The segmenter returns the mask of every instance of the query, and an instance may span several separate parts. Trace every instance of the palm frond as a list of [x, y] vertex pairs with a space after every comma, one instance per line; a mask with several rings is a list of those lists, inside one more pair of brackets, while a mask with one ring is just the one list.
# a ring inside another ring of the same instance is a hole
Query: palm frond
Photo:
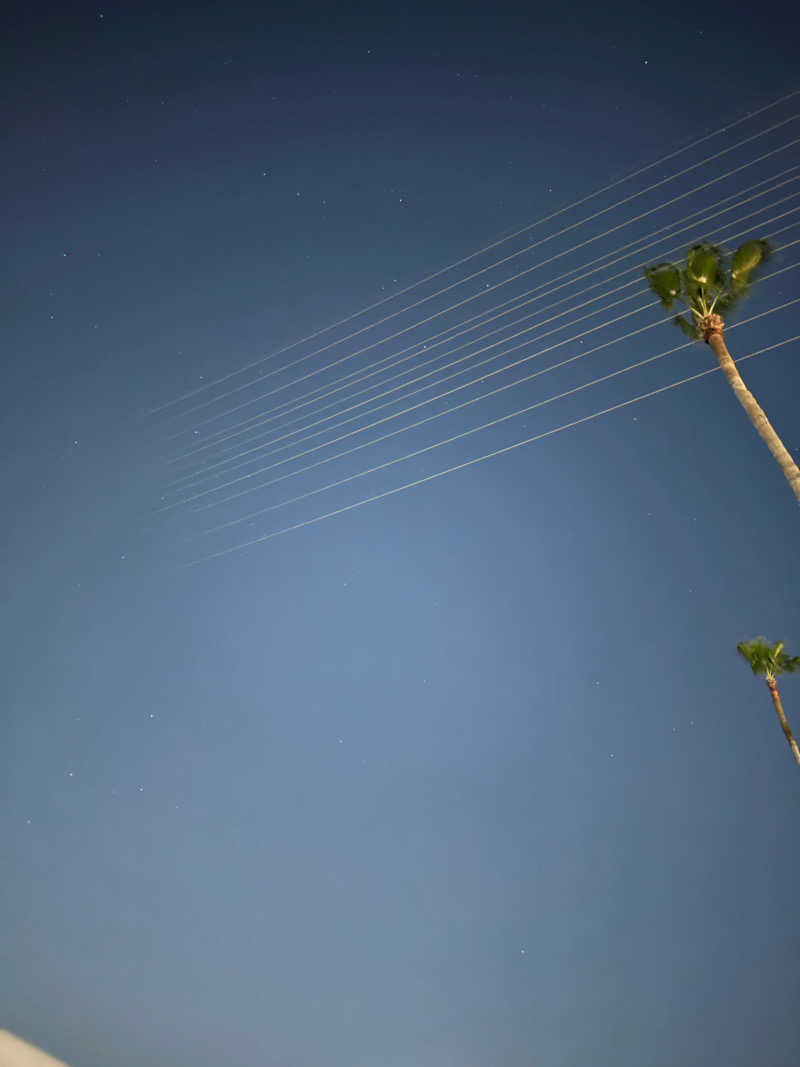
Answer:
[[665, 309], [670, 310], [675, 299], [679, 296], [680, 290], [681, 278], [679, 269], [673, 263], [662, 263], [642, 269], [652, 290], [658, 297]]
[[731, 286], [748, 285], [753, 281], [753, 272], [765, 263], [771, 254], [771, 247], [767, 241], [762, 239], [748, 241], [740, 246], [734, 254], [731, 261]]
[[698, 340], [700, 337], [700, 332], [697, 326], [688, 322], [683, 315], [678, 315], [673, 319], [673, 323], [691, 340]]
[[690, 275], [687, 270], [681, 270], [681, 284], [686, 300], [690, 307], [694, 307], [700, 310], [702, 306], [703, 286]]
[[746, 294], [746, 288], [742, 288], [738, 290], [730, 290], [719, 297], [715, 304], [714, 308], [715, 312], [725, 318], [729, 317], [731, 312], [737, 309], [743, 298]]
[[737, 650], [748, 663], [754, 674], [765, 673], [768, 665], [767, 662], [768, 646], [765, 637], [757, 637], [751, 640], [737, 643]]
[[784, 673], [793, 673], [800, 670], [800, 656], [788, 656], [783, 650], [785, 642], [778, 642], [771, 647], [765, 637], [757, 637], [747, 641], [739, 642], [736, 647], [738, 651], [749, 664], [754, 674], [773, 675]]
[[735, 252], [731, 260], [729, 290], [717, 302], [716, 310], [721, 314], [730, 314], [748, 292], [762, 266], [772, 254], [770, 244], [765, 240], [754, 240], [745, 243]]
[[[772, 254], [771, 245], [764, 239], [756, 239], [743, 243], [731, 257], [728, 270], [728, 256], [721, 248], [708, 242], [699, 242], [688, 249], [685, 265], [677, 266], [669, 261], [642, 268], [650, 287], [666, 310], [671, 310], [675, 300], [704, 314], [711, 309], [726, 318], [737, 306], [748, 290], [760, 268]], [[678, 318], [673, 320], [686, 335], [695, 340], [700, 336], [694, 324]]]
[[778, 662], [776, 673], [793, 673], [800, 670], [800, 656], [795, 656], [791, 657], [782, 652], [777, 656]]
[[686, 274], [691, 281], [701, 287], [707, 288], [716, 284], [720, 269], [721, 251], [717, 247], [707, 243], [700, 243], [691, 247], [687, 254]]

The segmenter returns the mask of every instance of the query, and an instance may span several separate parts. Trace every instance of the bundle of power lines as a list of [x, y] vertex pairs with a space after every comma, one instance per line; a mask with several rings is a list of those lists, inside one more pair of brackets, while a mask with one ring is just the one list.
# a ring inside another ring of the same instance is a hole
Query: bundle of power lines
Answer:
[[[312, 334], [151, 411], [163, 423], [173, 455], [166, 459], [171, 473], [161, 512], [189, 508], [209, 517], [199, 536], [224, 538], [223, 546], [198, 555], [193, 564], [240, 550], [440, 478], [714, 373], [716, 365], [466, 460], [396, 484], [307, 519], [242, 538], [241, 529], [288, 506], [399, 465], [656, 362], [690, 346], [685, 341], [522, 406], [513, 406], [522, 385], [656, 329], [669, 333], [642, 273], [643, 263], [682, 258], [688, 244], [702, 238], [727, 247], [754, 236], [767, 238], [779, 253], [794, 248], [800, 198], [800, 164], [795, 164], [800, 138], [790, 136], [799, 114], [790, 115], [536, 240], [532, 232], [716, 138], [724, 137], [795, 98], [797, 91], [746, 116]], [[479, 405], [507, 395], [513, 409], [445, 434], [440, 421], [460, 412], [480, 421]], [[645, 198], [684, 178], [694, 183], [706, 168], [713, 176], [641, 210]], [[272, 489], [315, 470], [321, 482], [299, 494]], [[433, 429], [436, 440], [411, 450], [403, 447], [403, 435], [422, 426]], [[784, 311], [800, 302], [799, 296], [738, 320], [729, 330]], [[388, 459], [370, 465], [357, 455], [387, 441], [393, 450]], [[351, 456], [353, 472], [327, 481], [323, 467]], [[575, 232], [616, 214], [627, 217], [579, 241]], [[741, 362], [799, 340], [797, 334], [734, 358]], [[480, 259], [522, 239], [524, 245], [479, 268]], [[611, 238], [633, 228], [636, 236], [598, 255]], [[786, 264], [764, 273], [763, 281], [794, 271], [800, 262]], [[225, 505], [247, 498], [247, 512], [228, 518]], [[629, 329], [629, 320], [644, 315], [651, 321]], [[280, 496], [263, 505], [263, 494], [271, 489]], [[525, 288], [547, 269], [547, 280]], [[611, 337], [593, 344], [601, 331], [610, 331]]]

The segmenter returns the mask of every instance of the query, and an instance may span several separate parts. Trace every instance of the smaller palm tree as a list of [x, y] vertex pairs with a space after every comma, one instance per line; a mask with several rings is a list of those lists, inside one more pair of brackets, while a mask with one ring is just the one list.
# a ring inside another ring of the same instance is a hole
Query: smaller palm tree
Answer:
[[747, 388], [723, 339], [724, 317], [729, 314], [750, 289], [760, 268], [771, 254], [766, 240], [751, 240], [742, 245], [732, 256], [728, 265], [727, 257], [720, 248], [707, 243], [696, 244], [689, 249], [683, 265], [666, 262], [644, 268], [644, 273], [651, 288], [665, 309], [671, 310], [676, 301], [689, 311], [689, 319], [680, 314], [672, 320], [691, 340], [704, 340], [712, 350], [732, 390], [781, 469], [796, 497], [800, 502], [800, 470], [753, 395]]
[[737, 643], [737, 650], [748, 662], [754, 674], [763, 675], [776, 711], [782, 729], [796, 761], [800, 766], [800, 750], [793, 736], [781, 704], [776, 680], [776, 676], [782, 673], [791, 673], [800, 670], [800, 656], [789, 657], [784, 651], [784, 642], [779, 642], [770, 647], [765, 638], [759, 637], [749, 641]]

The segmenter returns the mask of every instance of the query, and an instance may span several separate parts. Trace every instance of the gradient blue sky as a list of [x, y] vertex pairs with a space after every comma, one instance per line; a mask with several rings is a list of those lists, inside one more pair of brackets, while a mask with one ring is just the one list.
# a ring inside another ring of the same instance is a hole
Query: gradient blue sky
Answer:
[[[176, 450], [237, 418], [201, 426], [179, 406], [146, 413], [334, 322], [760, 108], [796, 88], [797, 17], [785, 3], [758, 19], [724, 6], [561, 6], [547, 14], [500, 7], [158, 7], [144, 4], [14, 6], [3, 45], [3, 413], [7, 546], [2, 558], [5, 636], [0, 973], [0, 1024], [78, 1067], [258, 1064], [267, 1067], [751, 1067], [800, 1063], [797, 818], [800, 780], [763, 686], [735, 654], [735, 642], [761, 632], [800, 653], [796, 566], [800, 513], [788, 486], [718, 372], [410, 490], [187, 569], [184, 563], [514, 443], [715, 365], [703, 344], [438, 450], [207, 538], [202, 530], [476, 425], [681, 343], [658, 306], [598, 336], [600, 341], [649, 322], [661, 326], [459, 413], [211, 512], [160, 511]], [[785, 124], [706, 168], [574, 232], [578, 242], [773, 148], [771, 160], [596, 245], [596, 256], [800, 162], [797, 97], [562, 216], [567, 225], [777, 122]], [[798, 341], [741, 364], [743, 374], [794, 455], [800, 455]], [[728, 331], [734, 357], [799, 334], [797, 304]], [[788, 269], [755, 291], [740, 320], [799, 298], [800, 270]], [[775, 243], [800, 239], [797, 214], [766, 225], [793, 200], [760, 215], [747, 237], [794, 224]], [[784, 707], [800, 731], [800, 682], [784, 679]], [[310, 342], [256, 369], [250, 378], [313, 351]], [[800, 244], [778, 255], [771, 271], [800, 262]], [[194, 398], [197, 403], [250, 380], [245, 374]], [[551, 360], [579, 351], [572, 339]]]

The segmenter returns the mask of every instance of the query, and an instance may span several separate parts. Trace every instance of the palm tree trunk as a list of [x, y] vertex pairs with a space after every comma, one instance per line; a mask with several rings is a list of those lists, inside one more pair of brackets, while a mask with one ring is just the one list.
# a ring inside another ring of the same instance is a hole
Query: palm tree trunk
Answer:
[[795, 758], [796, 762], [800, 765], [800, 750], [797, 743], [794, 738], [781, 704], [777, 684], [774, 678], [767, 678], [766, 683], [770, 693], [782, 729]]
[[744, 409], [755, 429], [764, 441], [783, 472], [795, 495], [800, 503], [800, 470], [783, 444], [753, 395], [746, 387], [724, 342], [721, 326], [709, 330], [706, 340], [714, 353], [723, 372], [734, 393]]

